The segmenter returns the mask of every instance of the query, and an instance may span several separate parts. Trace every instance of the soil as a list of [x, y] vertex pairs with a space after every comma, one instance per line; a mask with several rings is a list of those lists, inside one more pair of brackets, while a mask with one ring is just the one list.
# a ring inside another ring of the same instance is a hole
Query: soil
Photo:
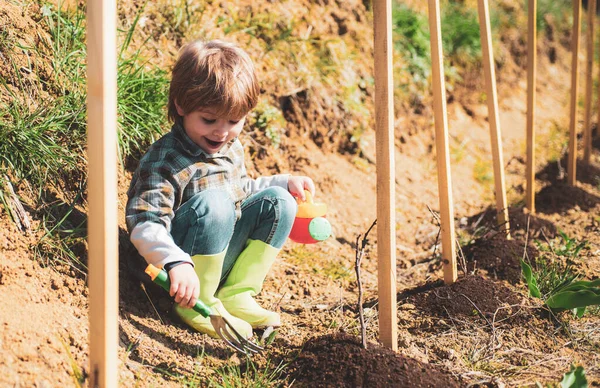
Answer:
[[[463, 244], [466, 263], [456, 284], [443, 286], [438, 223], [431, 214], [439, 211], [430, 97], [425, 97], [418, 112], [407, 106], [397, 107], [395, 160], [396, 186], [398, 325], [398, 353], [378, 345], [377, 228], [370, 233], [361, 269], [368, 348], [361, 348], [354, 266], [357, 236], [364, 234], [376, 217], [375, 133], [367, 128], [357, 143], [329, 128], [346, 128], [348, 115], [321, 89], [312, 94], [290, 88], [267, 65], [273, 58], [264, 59], [253, 46], [262, 77], [289, 106], [284, 112], [289, 123], [280, 148], [266, 147], [257, 134], [245, 133], [241, 137], [248, 150], [248, 171], [255, 175], [289, 172], [311, 176], [317, 185], [316, 200], [326, 202], [334, 236], [321, 244], [303, 245], [287, 242], [257, 299], [264, 306], [281, 312], [283, 325], [266, 351], [249, 362], [219, 341], [191, 331], [173, 315], [171, 300], [135, 269], [141, 267], [124, 231], [124, 206], [134, 161], [119, 171], [120, 252], [119, 285], [119, 381], [121, 386], [203, 386], [223, 384], [223, 371], [268, 371], [285, 364], [280, 386], [532, 386], [536, 383], [556, 384], [572, 363], [584, 365], [590, 386], [600, 386], [600, 313], [592, 309], [580, 320], [566, 313], [551, 317], [537, 299], [529, 298], [520, 274], [519, 258], [537, 256], [536, 244], [561, 243], [558, 231], [587, 244], [572, 263], [585, 278], [597, 278], [600, 273], [600, 152], [596, 141], [591, 167], [578, 166], [578, 186], [566, 186], [557, 162], [551, 161], [544, 143], [568, 126], [570, 54], [558, 39], [547, 43], [540, 55], [537, 112], [538, 143], [536, 215], [524, 210], [524, 131], [526, 119], [525, 64], [511, 60], [510, 52], [521, 53], [524, 45], [518, 34], [503, 39], [502, 51], [509, 51], [498, 74], [500, 110], [512, 240], [506, 240], [495, 228], [494, 192], [489, 176], [477, 176], [475, 167], [488, 164], [491, 155], [486, 107], [476, 88], [481, 87], [481, 69], [472, 69], [467, 85], [457, 85], [449, 95], [449, 125], [456, 228]], [[0, 386], [69, 386], [89, 382], [86, 249], [84, 242], [77, 249], [80, 266], [66, 261], [48, 262], [35, 252], [53, 249], [47, 240], [40, 241], [45, 232], [40, 226], [41, 214], [28, 183], [15, 181], [15, 187], [33, 222], [33, 233], [19, 231], [1, 206], [0, 210]], [[364, 61], [370, 63], [372, 44], [369, 16], [361, 2], [343, 2], [335, 17], [323, 7], [335, 5], [328, 1], [313, 2], [291, 1], [305, 20], [323, 20], [314, 27], [347, 38], [354, 35], [364, 46]], [[166, 27], [171, 3], [160, 1], [148, 3], [143, 40], [148, 39], [154, 61], [167, 67], [185, 37], [181, 30]], [[0, 24], [8, 27], [13, 35], [34, 41], [39, 34], [34, 23], [38, 8], [13, 6], [9, 3], [0, 10]], [[123, 22], [138, 8], [132, 3], [119, 4]], [[87, 213], [84, 203], [67, 217], [75, 224]], [[204, 15], [220, 15], [222, 5], [207, 2]], [[54, 192], [52, 202], [74, 197], [73, 192]], [[251, 12], [253, 4], [242, 1], [240, 7], [226, 12]], [[0, 60], [0, 76], [11, 70]], [[258, 13], [273, 4], [255, 6]], [[65, 209], [57, 208], [58, 216], [66, 216]], [[370, 74], [369, 64], [358, 71]]]
[[403, 356], [378, 344], [370, 343], [364, 348], [357, 337], [342, 333], [312, 338], [306, 342], [302, 352], [299, 356], [291, 365], [291, 376], [295, 381], [295, 385], [302, 387], [411, 387], [460, 387], [459, 383], [453, 376], [437, 367]]
[[507, 239], [505, 234], [501, 232], [495, 231], [490, 235], [484, 235], [462, 249], [466, 260], [468, 273], [475, 273], [481, 269], [485, 270], [489, 278], [506, 280], [513, 284], [518, 284], [521, 280], [521, 270], [520, 259], [534, 258], [538, 256], [538, 252], [536, 248], [530, 244], [525, 247], [525, 242], [514, 239]]
[[517, 319], [525, 315], [519, 311], [525, 302], [523, 297], [503, 284], [478, 276], [471, 275], [460, 279], [452, 285], [439, 287], [424, 291], [427, 285], [421, 288], [419, 293], [411, 296], [408, 300], [422, 311], [426, 311], [430, 314], [446, 318], [461, 317], [480, 318], [486, 321], [493, 321], [511, 319]]

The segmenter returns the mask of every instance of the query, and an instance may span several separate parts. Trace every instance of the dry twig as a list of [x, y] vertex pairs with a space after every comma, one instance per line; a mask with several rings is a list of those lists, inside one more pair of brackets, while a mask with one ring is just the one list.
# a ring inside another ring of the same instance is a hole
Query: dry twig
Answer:
[[357, 277], [358, 291], [359, 292], [358, 299], [359, 321], [360, 319], [361, 333], [362, 345], [365, 350], [367, 348], [366, 327], [364, 319], [364, 313], [362, 304], [363, 300], [363, 294], [361, 278], [360, 269], [361, 262], [364, 255], [364, 251], [366, 246], [368, 242], [367, 238], [369, 233], [376, 224], [377, 220], [375, 220], [369, 228], [362, 239], [362, 241], [359, 245], [359, 241], [361, 237], [361, 234], [357, 235], [356, 244], [355, 269]]
[[15, 223], [19, 229], [28, 233], [31, 233], [31, 224], [27, 214], [24, 209], [22, 204], [17, 196], [9, 179], [5, 174], [4, 179], [0, 179], [0, 181], [3, 181], [3, 185], [9, 196], [7, 200], [8, 211], [10, 211], [10, 215]]
[[[458, 239], [455, 239], [455, 243], [457, 248], [458, 263], [461, 268], [460, 268], [465, 276], [467, 275], [467, 269], [466, 260]], [[440, 236], [441, 232], [441, 220], [438, 214], [431, 209], [428, 205], [426, 205], [430, 213], [436, 222], [439, 228], [436, 238], [434, 249], [432, 256], [435, 257]]]

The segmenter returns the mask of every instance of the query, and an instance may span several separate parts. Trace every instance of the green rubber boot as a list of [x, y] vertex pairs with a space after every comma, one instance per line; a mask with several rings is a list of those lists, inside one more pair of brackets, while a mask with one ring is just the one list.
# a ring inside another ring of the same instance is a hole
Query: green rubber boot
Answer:
[[280, 249], [271, 246], [259, 240], [248, 240], [246, 247], [239, 256], [221, 289], [217, 292], [217, 296], [222, 302], [226, 309], [233, 315], [247, 322], [254, 328], [279, 327], [281, 323], [279, 314], [275, 312], [264, 309], [252, 298], [261, 291], [264, 280], [274, 261]]
[[[214, 311], [226, 318], [236, 331], [246, 338], [252, 338], [252, 327], [246, 322], [233, 316], [224, 308], [222, 302], [214, 296], [219, 284], [222, 267], [226, 251], [221, 253], [212, 255], [196, 255], [191, 257], [194, 263], [195, 271], [198, 276], [200, 285], [199, 299]], [[212, 325], [209, 318], [205, 318], [200, 314], [192, 309], [181, 308], [177, 303], [174, 309], [183, 322], [199, 332], [207, 334], [214, 338], [220, 338], [217, 334]]]

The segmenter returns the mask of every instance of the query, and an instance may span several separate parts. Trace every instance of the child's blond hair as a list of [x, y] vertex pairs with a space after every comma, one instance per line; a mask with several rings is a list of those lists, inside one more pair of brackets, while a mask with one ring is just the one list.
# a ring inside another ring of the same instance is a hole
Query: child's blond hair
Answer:
[[169, 93], [168, 118], [175, 122], [181, 122], [182, 118], [177, 111], [176, 104], [187, 114], [197, 110], [208, 108], [219, 117], [241, 118], [256, 106], [260, 92], [253, 63], [246, 52], [234, 44], [217, 40], [207, 42], [199, 41], [191, 42], [182, 48], [178, 59], [173, 69]]

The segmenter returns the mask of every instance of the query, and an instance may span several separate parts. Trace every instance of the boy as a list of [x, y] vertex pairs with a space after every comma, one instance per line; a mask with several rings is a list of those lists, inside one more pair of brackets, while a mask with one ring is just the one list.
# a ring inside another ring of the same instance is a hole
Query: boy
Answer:
[[220, 41], [194, 41], [183, 48], [173, 70], [169, 93], [168, 116], [174, 123], [171, 131], [152, 145], [142, 159], [133, 177], [128, 193], [126, 220], [132, 243], [147, 262], [167, 269], [171, 283], [170, 293], [177, 303], [175, 310], [184, 322], [198, 331], [217, 337], [210, 321], [191, 309], [198, 298], [227, 319], [238, 332], [247, 338], [252, 337], [252, 328], [280, 327], [280, 314], [261, 308], [252, 297], [260, 292], [265, 278], [290, 231], [296, 212], [295, 196], [304, 199], [304, 190], [315, 191], [311, 178], [286, 174], [250, 179], [246, 174], [243, 148], [238, 138], [248, 113], [257, 104], [259, 89], [253, 64], [248, 55], [236, 45]]

